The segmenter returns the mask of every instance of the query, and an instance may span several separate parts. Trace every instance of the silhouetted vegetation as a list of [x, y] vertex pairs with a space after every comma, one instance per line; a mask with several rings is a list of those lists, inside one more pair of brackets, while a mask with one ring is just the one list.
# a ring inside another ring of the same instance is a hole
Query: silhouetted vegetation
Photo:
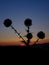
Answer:
[[44, 39], [45, 37], [45, 33], [41, 31], [36, 35], [41, 39]]
[[[30, 44], [30, 41], [33, 37], [32, 33], [30, 31], [30, 27], [32, 24], [32, 20], [30, 18], [26, 18], [28, 19], [25, 19], [24, 24], [27, 28], [26, 32], [27, 30], [27, 36], [26, 34], [27, 41], [23, 39], [23, 38], [12, 25], [12, 20], [8, 19], [5, 19], [4, 22], [5, 27], [11, 27], [15, 32], [16, 33], [17, 33], [22, 40], [21, 42], [22, 42], [27, 46], [25, 47], [30, 47], [29, 42]], [[35, 41], [35, 45], [39, 40], [40, 39], [44, 39], [45, 37], [45, 33], [43, 31], [39, 31], [41, 32], [38, 32], [37, 37], [39, 38]], [[33, 47], [32, 45], [31, 47]]]

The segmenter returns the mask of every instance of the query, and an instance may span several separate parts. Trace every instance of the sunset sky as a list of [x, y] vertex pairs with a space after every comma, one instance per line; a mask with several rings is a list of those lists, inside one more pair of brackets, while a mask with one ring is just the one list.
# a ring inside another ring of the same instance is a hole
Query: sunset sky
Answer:
[[[24, 24], [24, 20], [27, 18], [33, 19], [32, 20], [32, 24], [33, 24], [30, 28], [31, 33], [32, 31], [33, 37], [31, 41], [32, 42], [36, 41], [37, 37], [37, 33], [42, 30], [43, 31], [45, 32], [46, 36], [44, 40], [40, 40], [40, 42], [49, 42], [49, 0], [0, 0], [0, 45], [4, 45], [5, 43], [5, 45], [9, 44], [13, 45], [11, 44], [15, 45], [13, 44], [18, 44], [19, 43], [20, 45], [21, 41], [20, 43], [21, 40], [17, 34], [15, 34], [15, 32], [10, 28], [12, 27], [6, 28], [3, 24], [4, 20], [7, 18], [11, 19], [13, 23], [12, 22], [13, 28], [14, 26], [16, 30], [21, 33], [22, 36], [26, 35], [28, 33], [26, 31], [27, 29]], [[24, 39], [26, 40], [25, 36]]]

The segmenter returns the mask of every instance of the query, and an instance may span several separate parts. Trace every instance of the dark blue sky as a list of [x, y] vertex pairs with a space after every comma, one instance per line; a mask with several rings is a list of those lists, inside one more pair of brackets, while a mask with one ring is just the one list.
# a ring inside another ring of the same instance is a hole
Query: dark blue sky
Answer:
[[[23, 36], [26, 32], [25, 32], [25, 29], [26, 27], [24, 26], [24, 21], [26, 18], [31, 18], [32, 19], [32, 23], [34, 24], [31, 26], [31, 30], [34, 33], [35, 37], [38, 31], [43, 30], [46, 33], [46, 38], [49, 38], [49, 0], [0, 0], [0, 30], [1, 32], [0, 32], [0, 41], [4, 39], [4, 36], [5, 36], [5, 39], [11, 38], [16, 35], [13, 32], [10, 28], [8, 30], [4, 27], [3, 23], [4, 19], [9, 18], [12, 19], [14, 28], [15, 27], [18, 31], [23, 33]], [[3, 31], [5, 32], [3, 33]], [[8, 34], [9, 34], [9, 37]], [[11, 31], [9, 32], [9, 31]], [[12, 36], [12, 35], [14, 35]], [[15, 39], [16, 37], [14, 39]], [[25, 27], [25, 28], [24, 28]]]

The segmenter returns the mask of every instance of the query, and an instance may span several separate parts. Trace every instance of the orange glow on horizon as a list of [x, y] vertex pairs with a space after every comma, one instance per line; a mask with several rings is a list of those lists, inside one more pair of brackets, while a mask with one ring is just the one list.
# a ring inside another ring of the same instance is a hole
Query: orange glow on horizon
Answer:
[[[19, 45], [24, 46], [25, 44], [20, 41], [2, 41], [1, 43], [0, 41], [0, 45], [4, 46], [5, 45]], [[38, 43], [43, 44], [44, 43], [48, 43], [49, 41], [49, 39], [42, 39], [44, 40], [39, 40]], [[34, 44], [35, 40], [33, 41], [32, 39], [30, 44]]]

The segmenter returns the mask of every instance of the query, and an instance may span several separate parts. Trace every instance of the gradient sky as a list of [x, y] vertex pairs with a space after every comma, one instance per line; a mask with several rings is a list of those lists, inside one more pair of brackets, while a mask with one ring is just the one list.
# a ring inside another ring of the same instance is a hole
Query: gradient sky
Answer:
[[31, 29], [29, 30], [33, 33], [33, 37], [31, 41], [33, 41], [37, 39], [37, 35], [36, 37], [37, 33], [41, 30], [44, 31], [46, 35], [45, 42], [47, 41], [48, 43], [49, 39], [49, 0], [0, 0], [0, 40], [1, 44], [3, 42], [16, 42], [22, 40], [20, 39], [19, 38], [17, 34], [15, 34], [15, 33], [9, 26], [8, 30], [3, 24], [4, 20], [7, 18], [11, 19], [13, 23], [12, 24], [16, 29], [16, 30], [22, 34], [23, 37], [26, 33], [25, 29], [27, 29], [24, 24], [24, 20], [27, 18], [31, 18], [32, 20], [32, 24], [34, 24], [30, 27]]

